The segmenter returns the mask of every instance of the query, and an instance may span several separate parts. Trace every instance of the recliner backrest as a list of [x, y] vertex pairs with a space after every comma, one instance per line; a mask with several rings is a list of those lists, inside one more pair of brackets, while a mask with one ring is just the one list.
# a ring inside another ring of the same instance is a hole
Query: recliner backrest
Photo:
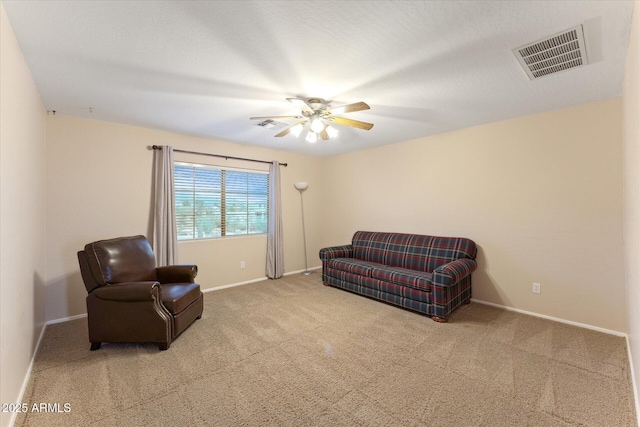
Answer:
[[82, 250], [77, 252], [78, 259], [82, 278], [88, 293], [90, 293], [95, 289], [101, 286], [95, 279], [92, 274], [90, 269], [85, 251]]
[[124, 237], [94, 242], [86, 245], [84, 251], [89, 269], [98, 286], [127, 282], [148, 281], [156, 281], [155, 257], [149, 241], [143, 236]]

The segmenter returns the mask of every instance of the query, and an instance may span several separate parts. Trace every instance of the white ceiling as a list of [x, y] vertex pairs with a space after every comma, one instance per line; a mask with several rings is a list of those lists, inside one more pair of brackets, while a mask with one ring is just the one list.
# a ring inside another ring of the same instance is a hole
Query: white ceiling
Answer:
[[[136, 125], [315, 156], [324, 157], [526, 115], [621, 96], [633, 1], [191, 1], [2, 1], [47, 110], [70, 115]], [[292, 135], [274, 139], [275, 131], [262, 128], [248, 117], [299, 114], [286, 97], [321, 97], [335, 106], [364, 100], [372, 109], [343, 116], [376, 124], [370, 132], [342, 126], [337, 139], [310, 144]], [[591, 65], [530, 81], [513, 55], [511, 50], [585, 22], [594, 31], [587, 44], [594, 61]]]

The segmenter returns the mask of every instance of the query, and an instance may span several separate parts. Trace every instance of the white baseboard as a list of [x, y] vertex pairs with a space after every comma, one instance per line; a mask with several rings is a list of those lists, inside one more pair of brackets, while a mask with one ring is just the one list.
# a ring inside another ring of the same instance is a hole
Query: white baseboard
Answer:
[[234, 283], [206, 289], [202, 289], [202, 293], [206, 293], [214, 291], [218, 291], [224, 289], [240, 286], [265, 280], [269, 279], [265, 275], [265, 277], [260, 278], [247, 281]]
[[87, 317], [86, 313], [82, 314], [81, 314], [68, 317], [51, 320], [46, 322], [46, 325], [50, 325], [54, 324], [61, 323]]
[[[306, 270], [297, 270], [295, 271], [289, 272], [284, 274], [284, 276], [299, 274], [305, 271]], [[318, 267], [313, 267], [307, 269], [310, 271], [312, 271], [317, 270], [323, 268], [320, 266], [316, 266]]]
[[605, 333], [622, 337], [627, 337], [626, 333], [619, 332], [595, 326], [572, 321], [568, 320], [545, 315], [515, 308], [498, 304], [475, 299], [472, 298], [471, 301], [482, 304], [520, 313], [532, 316], [554, 321], [579, 327]]
[[632, 386], [634, 394], [635, 407], [636, 411], [637, 421], [637, 425], [640, 426], [640, 399], [638, 387], [638, 384], [636, 380], [633, 360], [630, 345], [629, 338], [627, 335], [626, 340], [628, 352], [629, 365], [631, 374]]
[[[35, 359], [39, 351], [40, 347], [47, 325], [47, 323], [45, 323], [42, 328], [41, 332], [39, 336], [28, 368], [20, 390], [16, 403], [22, 403], [23, 401], [24, 394], [28, 385], [28, 383], [31, 377], [31, 373], [35, 362]], [[18, 413], [14, 411], [9, 421], [9, 427], [13, 427], [18, 414]]]
[[[220, 286], [212, 288], [204, 289], [201, 291], [204, 293], [235, 287], [266, 280], [269, 278], [265, 276], [263, 277], [247, 281], [239, 282]], [[301, 273], [306, 270], [298, 270], [296, 271], [284, 273], [284, 276], [288, 276], [297, 274]], [[313, 267], [308, 270], [316, 270], [322, 267]]]

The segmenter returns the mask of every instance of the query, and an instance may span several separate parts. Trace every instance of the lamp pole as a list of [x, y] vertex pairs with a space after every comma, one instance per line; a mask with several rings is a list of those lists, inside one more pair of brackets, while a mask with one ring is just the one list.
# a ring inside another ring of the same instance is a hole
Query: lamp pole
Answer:
[[294, 184], [296, 189], [300, 192], [301, 202], [302, 221], [303, 235], [304, 252], [305, 260], [305, 270], [301, 273], [304, 275], [310, 275], [314, 272], [308, 270], [307, 255], [306, 232], [304, 217], [303, 193], [308, 187], [308, 182], [298, 182]]

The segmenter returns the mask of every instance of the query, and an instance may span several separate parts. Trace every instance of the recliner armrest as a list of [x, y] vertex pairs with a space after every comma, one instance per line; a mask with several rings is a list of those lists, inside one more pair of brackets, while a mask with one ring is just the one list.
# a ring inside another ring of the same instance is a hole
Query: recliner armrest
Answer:
[[92, 291], [90, 295], [103, 300], [123, 302], [137, 302], [161, 300], [161, 291], [160, 284], [155, 281], [146, 281], [144, 282], [129, 282], [114, 284], [109, 284], [99, 287]]
[[198, 271], [197, 265], [173, 265], [171, 266], [156, 267], [157, 280], [162, 284], [169, 283], [182, 283], [186, 282], [193, 283]]

